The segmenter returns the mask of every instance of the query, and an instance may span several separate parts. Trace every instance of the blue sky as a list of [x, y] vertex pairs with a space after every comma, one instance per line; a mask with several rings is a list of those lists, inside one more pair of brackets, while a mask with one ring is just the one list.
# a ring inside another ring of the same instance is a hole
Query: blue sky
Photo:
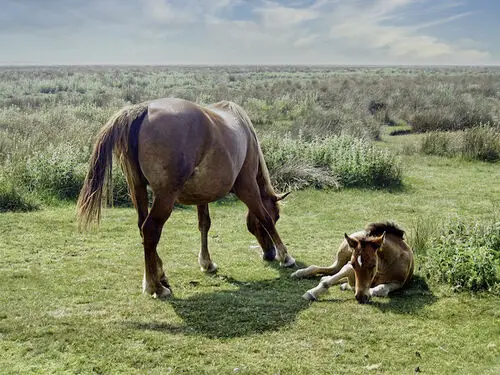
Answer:
[[392, 64], [500, 65], [500, 0], [251, 0], [0, 0], [0, 65], [49, 64], [346, 64], [369, 65]]

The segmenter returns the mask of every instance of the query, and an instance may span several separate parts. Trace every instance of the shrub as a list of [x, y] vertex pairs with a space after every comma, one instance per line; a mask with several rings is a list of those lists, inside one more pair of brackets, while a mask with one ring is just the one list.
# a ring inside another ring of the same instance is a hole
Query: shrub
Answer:
[[440, 235], [435, 237], [430, 240], [426, 254], [419, 259], [420, 268], [429, 279], [450, 284], [454, 290], [466, 290], [477, 291], [486, 290], [498, 293], [500, 289], [500, 222], [493, 220], [471, 225], [456, 218], [445, 224]]
[[272, 136], [267, 136], [262, 139], [261, 144], [265, 158], [274, 186], [280, 190], [301, 189], [308, 187], [323, 188], [330, 188], [339, 186], [336, 176], [331, 173], [330, 169], [324, 166], [317, 166], [306, 156], [308, 146], [313, 147], [311, 143], [298, 139], [292, 139], [289, 135], [282, 138]]
[[411, 122], [413, 132], [424, 132], [442, 130], [442, 131], [461, 130], [477, 126], [482, 123], [492, 123], [493, 119], [489, 105], [481, 103], [479, 100], [474, 101], [469, 99], [459, 98], [450, 98], [448, 102], [437, 104], [429, 108], [420, 110], [412, 116]]
[[488, 125], [481, 125], [458, 132], [429, 132], [423, 136], [420, 146], [421, 153], [443, 156], [460, 156], [469, 159], [473, 159], [491, 162], [494, 162], [500, 159], [500, 133], [499, 128]]
[[33, 211], [39, 209], [40, 205], [30, 196], [13, 185], [7, 183], [3, 181], [0, 181], [0, 212], [12, 211], [13, 212], [22, 212]]
[[500, 159], [500, 128], [487, 125], [482, 125], [466, 130], [463, 135], [462, 150], [462, 155], [467, 158], [472, 159], [476, 159], [485, 161], [494, 162]]
[[264, 137], [262, 144], [263, 150], [270, 173], [274, 183], [281, 188], [303, 188], [309, 186], [320, 188], [344, 186], [349, 187], [378, 188], [389, 188], [401, 185], [402, 179], [402, 172], [400, 164], [393, 155], [388, 152], [377, 149], [364, 140], [345, 135], [307, 141], [301, 138], [294, 139], [289, 136], [281, 137]]
[[46, 150], [36, 152], [26, 160], [25, 164], [17, 172], [20, 176], [22, 182], [29, 191], [37, 193], [44, 197], [54, 197], [60, 199], [76, 199], [82, 186], [85, 175], [85, 167], [84, 163], [87, 159], [78, 148], [69, 143], [63, 143], [56, 146], [49, 145]]
[[444, 156], [450, 156], [456, 153], [456, 148], [453, 148], [453, 144], [450, 133], [433, 132], [429, 132], [424, 135], [421, 142], [421, 152], [425, 154]]

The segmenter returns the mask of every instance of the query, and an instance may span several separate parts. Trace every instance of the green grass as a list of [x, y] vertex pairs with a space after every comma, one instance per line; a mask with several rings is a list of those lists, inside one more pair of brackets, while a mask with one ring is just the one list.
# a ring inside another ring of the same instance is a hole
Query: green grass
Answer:
[[[2, 286], [0, 293], [0, 367], [3, 373], [197, 373], [297, 374], [336, 373], [414, 373], [416, 368], [427, 374], [495, 374], [499, 372], [500, 320], [498, 296], [490, 294], [454, 293], [450, 287], [427, 282], [418, 274], [410, 289], [386, 299], [375, 298], [372, 305], [359, 305], [351, 292], [342, 292], [335, 287], [318, 303], [305, 302], [299, 296], [319, 281], [289, 279], [291, 271], [261, 261], [256, 241], [245, 229], [245, 209], [241, 203], [229, 200], [211, 207], [212, 227], [209, 236], [210, 253], [220, 267], [217, 276], [201, 274], [197, 262], [199, 239], [195, 208], [177, 209], [168, 221], [159, 248], [175, 296], [164, 303], [141, 294], [143, 254], [134, 211], [125, 207], [106, 210], [101, 228], [86, 235], [77, 232], [73, 205], [29, 213], [5, 213], [0, 215], [0, 282]], [[403, 189], [392, 193], [378, 190], [304, 191], [293, 193], [284, 202], [278, 229], [290, 251], [302, 265], [330, 263], [343, 233], [360, 229], [369, 221], [394, 220], [408, 230], [418, 221], [440, 222], [454, 216], [472, 222], [489, 217], [500, 205], [500, 187], [492, 178], [499, 165], [419, 155], [401, 155], [405, 172]]]

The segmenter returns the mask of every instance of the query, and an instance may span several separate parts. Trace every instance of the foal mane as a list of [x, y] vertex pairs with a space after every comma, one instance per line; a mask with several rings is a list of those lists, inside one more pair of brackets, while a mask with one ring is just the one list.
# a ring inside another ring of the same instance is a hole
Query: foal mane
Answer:
[[225, 100], [211, 105], [214, 107], [230, 111], [237, 116], [238, 120], [247, 126], [250, 130], [256, 142], [258, 150], [259, 156], [259, 162], [260, 166], [259, 170], [259, 174], [261, 178], [266, 192], [269, 196], [273, 197], [277, 196], [272, 185], [270, 176], [269, 171], [265, 162], [264, 156], [253, 125], [251, 120], [247, 114], [242, 107], [237, 104], [233, 102]]
[[386, 234], [392, 234], [403, 239], [405, 231], [392, 222], [386, 222], [384, 223], [372, 223], [367, 225], [365, 229], [367, 236], [374, 237], [382, 235], [385, 231]]

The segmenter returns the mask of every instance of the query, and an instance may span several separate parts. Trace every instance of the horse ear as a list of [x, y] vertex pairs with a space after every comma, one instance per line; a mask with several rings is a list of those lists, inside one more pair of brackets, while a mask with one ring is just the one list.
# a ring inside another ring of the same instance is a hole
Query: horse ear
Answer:
[[291, 192], [291, 191], [288, 192], [280, 196], [276, 196], [276, 201], [280, 201], [287, 197]]
[[384, 232], [380, 237], [376, 237], [373, 241], [377, 246], [377, 251], [382, 251], [382, 245], [385, 239], [386, 234], [385, 230]]
[[358, 241], [355, 239], [350, 237], [345, 233], [344, 235], [346, 240], [348, 243], [349, 247], [353, 248], [353, 249], [357, 248], [358, 244]]

